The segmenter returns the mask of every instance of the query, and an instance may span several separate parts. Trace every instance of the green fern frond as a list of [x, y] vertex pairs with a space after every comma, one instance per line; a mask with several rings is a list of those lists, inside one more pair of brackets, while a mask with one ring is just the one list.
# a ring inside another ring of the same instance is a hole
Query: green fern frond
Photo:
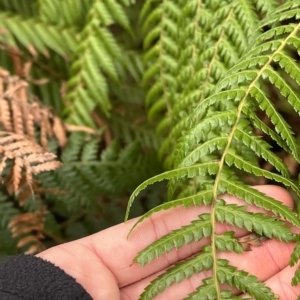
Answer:
[[[218, 5], [207, 0], [202, 6], [198, 1], [192, 1], [186, 2], [182, 1], [181, 28], [186, 28], [182, 35], [182, 39], [179, 39], [179, 44], [182, 45], [181, 55], [179, 59], [179, 74], [177, 78], [177, 92], [180, 96], [174, 103], [172, 110], [172, 118], [176, 126], [172, 128], [169, 136], [164, 142], [160, 151], [160, 157], [164, 157], [166, 160], [165, 164], [167, 168], [171, 167], [169, 156], [168, 149], [173, 148], [176, 141], [185, 133], [174, 128], [178, 125], [178, 120], [182, 124], [181, 127], [186, 127], [186, 115], [190, 114], [197, 103], [202, 102], [206, 97], [210, 95], [216, 83], [223, 77], [227, 70], [234, 66], [248, 47], [250, 37], [257, 28], [258, 21], [258, 17], [254, 12], [254, 5], [260, 5], [254, 1], [232, 1], [230, 4]], [[273, 6], [269, 4], [268, 8], [264, 7], [264, 13], [271, 11]]]
[[2, 0], [0, 4], [0, 9], [2, 10], [9, 11], [9, 12], [21, 15], [25, 17], [32, 17], [36, 16], [36, 2], [34, 1], [29, 0], [25, 0], [21, 2], [17, 0]]
[[18, 46], [18, 43], [27, 49], [33, 56], [37, 56], [39, 52], [42, 53], [48, 57], [48, 49], [50, 49], [64, 57], [69, 57], [75, 49], [77, 39], [77, 35], [75, 31], [71, 29], [63, 29], [57, 26], [51, 25], [46, 25], [37, 18], [28, 19], [22, 18], [17, 15], [12, 15], [4, 12], [0, 12], [0, 24], [5, 32], [1, 38], [1, 42], [8, 46], [14, 47]]
[[166, 210], [179, 206], [189, 207], [193, 205], [195, 206], [203, 204], [207, 205], [211, 204], [212, 195], [213, 191], [211, 190], [206, 190], [198, 193], [194, 195], [183, 198], [170, 201], [157, 206], [145, 213], [133, 226], [130, 231], [128, 235], [129, 236], [136, 226], [144, 220], [148, 218], [153, 214], [162, 210]]
[[147, 51], [144, 57], [145, 66], [149, 66], [148, 70], [145, 72], [143, 80], [145, 84], [151, 83], [151, 81], [156, 80], [156, 84], [151, 87], [146, 99], [146, 103], [149, 109], [149, 114], [150, 118], [154, 117], [164, 111], [170, 111], [170, 103], [172, 100], [172, 96], [170, 91], [174, 88], [175, 80], [174, 74], [177, 66], [176, 59], [178, 48], [176, 41], [177, 33], [177, 27], [176, 23], [180, 12], [177, 4], [172, 1], [164, 1], [161, 3], [155, 3], [149, 0], [144, 4], [144, 8], [141, 13], [141, 18], [144, 19], [143, 26], [142, 28], [146, 35], [144, 42], [144, 47]]
[[94, 128], [94, 123], [91, 119], [90, 113], [97, 107], [101, 108], [105, 115], [109, 116], [111, 107], [108, 94], [108, 88], [106, 76], [112, 78], [117, 84], [118, 78], [118, 74], [116, 70], [115, 61], [122, 63], [122, 52], [120, 47], [110, 31], [106, 27], [117, 22], [129, 31], [129, 21], [121, 6], [117, 2], [110, 0], [105, 1], [95, 1], [91, 7], [87, 18], [88, 20], [79, 37], [79, 43], [75, 51], [75, 57], [72, 63], [71, 70], [71, 77], [68, 83], [68, 92], [65, 99], [72, 104], [67, 111], [69, 122], [79, 125], [87, 125]]
[[[225, 283], [256, 299], [278, 299], [270, 290], [255, 277], [230, 265], [227, 261], [218, 259], [218, 251], [243, 251], [232, 233], [218, 234], [216, 228], [218, 222], [235, 226], [257, 234], [287, 242], [294, 241], [296, 237], [283, 222], [287, 221], [299, 227], [300, 223], [298, 216], [288, 207], [279, 201], [267, 196], [245, 184], [242, 179], [245, 173], [277, 182], [293, 190], [300, 196], [299, 187], [290, 176], [287, 166], [272, 150], [272, 146], [253, 133], [254, 128], [258, 128], [299, 161], [299, 148], [291, 127], [275, 106], [268, 89], [271, 86], [281, 98], [286, 100], [294, 112], [299, 114], [300, 104], [300, 95], [297, 89], [299, 85], [300, 69], [293, 56], [300, 48], [298, 36], [300, 28], [300, 1], [288, 1], [277, 9], [278, 4], [273, 1], [232, 1], [227, 3], [219, 1], [204, 1], [200, 8], [194, 0], [188, 3], [179, 1], [181, 13], [175, 25], [186, 30], [179, 37], [182, 47], [178, 53], [178, 75], [176, 84], [169, 86], [166, 93], [173, 96], [173, 101], [169, 103], [169, 109], [159, 128], [161, 133], [169, 126], [175, 124], [160, 150], [160, 156], [171, 170], [147, 180], [136, 189], [129, 200], [126, 219], [134, 199], [138, 193], [149, 185], [165, 179], [169, 180], [168, 191], [169, 201], [146, 213], [132, 228], [149, 217], [155, 212], [180, 205], [184, 207], [194, 205], [211, 204], [211, 214], [205, 214], [205, 228], [209, 228], [205, 236], [210, 236], [211, 240], [208, 247], [212, 262], [209, 268], [212, 270], [211, 278], [205, 279], [200, 287], [185, 299], [222, 299], [231, 296], [223, 291], [220, 285]], [[199, 221], [192, 221], [191, 225], [184, 226], [168, 234], [141, 251], [135, 261], [143, 264], [201, 237], [194, 235], [194, 226]], [[151, 299], [175, 282], [188, 278], [184, 273], [185, 263], [190, 276], [191, 268], [188, 260], [181, 263], [177, 273], [176, 266], [168, 270], [148, 286], [139, 299]], [[229, 204], [221, 198], [224, 192], [244, 200], [246, 204], [257, 206], [273, 213], [274, 217], [259, 213], [249, 213], [245, 207]], [[161, 92], [156, 81], [153, 86], [155, 90], [149, 92], [151, 96], [149, 114], [158, 116], [163, 107], [161, 99], [155, 98]], [[264, 112], [270, 122], [265, 123], [257, 117], [259, 112]], [[260, 161], [268, 162], [272, 168], [268, 171], [261, 167]], [[299, 256], [296, 248], [291, 263], [295, 263]], [[150, 79], [159, 69], [159, 64], [151, 72]], [[155, 51], [152, 47], [147, 54], [152, 58]], [[298, 270], [293, 280], [293, 284], [298, 283]], [[170, 64], [170, 73], [177, 66]], [[201, 225], [198, 233], [204, 234]], [[206, 191], [208, 198], [202, 198]], [[169, 53], [175, 54], [167, 47]], [[168, 274], [171, 278], [167, 284]], [[211, 21], [208, 16], [214, 16]]]
[[194, 241], [198, 242], [200, 240], [204, 237], [207, 237], [211, 235], [211, 224], [209, 215], [203, 214], [199, 216], [199, 220], [194, 221], [189, 225], [182, 227], [181, 229], [175, 230], [171, 233], [163, 237], [156, 241], [146, 248], [140, 253], [135, 257], [134, 262], [137, 262], [143, 266], [150, 262], [155, 258], [159, 257], [166, 253], [168, 253], [174, 249], [177, 249]]
[[[290, 261], [290, 266], [295, 266], [296, 263], [298, 263], [300, 256], [300, 250], [299, 235], [298, 238], [298, 242], [291, 256]], [[292, 285], [297, 286], [300, 282], [300, 268], [298, 267], [292, 279]]]
[[219, 259], [217, 263], [219, 268], [218, 274], [217, 275], [220, 283], [227, 283], [228, 285], [237, 287], [241, 291], [248, 294], [256, 299], [268, 300], [269, 299], [279, 299], [269, 288], [265, 286], [265, 284], [259, 282], [255, 276], [251, 276], [246, 272], [237, 270], [235, 267], [228, 265], [228, 261]]
[[[68, 209], [74, 211], [85, 208], [89, 208], [96, 203], [95, 199], [100, 195], [105, 196], [116, 196], [126, 192], [131, 192], [135, 186], [147, 178], [157, 173], [161, 169], [153, 153], [145, 154], [141, 153], [141, 146], [139, 142], [133, 142], [122, 149], [120, 145], [117, 141], [112, 142], [110, 146], [101, 152], [99, 147], [101, 142], [98, 137], [89, 136], [84, 134], [73, 133], [69, 139], [65, 150], [61, 153], [62, 168], [50, 174], [42, 174], [41, 177], [44, 187], [61, 191], [58, 195], [52, 194], [46, 194], [50, 201], [54, 201], [59, 207], [63, 207], [64, 211]], [[139, 168], [139, 172], [131, 172], [134, 166]], [[55, 143], [53, 146], [53, 152], [57, 151]]]
[[[125, 221], [128, 219], [129, 215], [130, 209], [136, 196], [144, 189], [149, 185], [153, 184], [160, 181], [173, 178], [179, 179], [180, 178], [186, 177], [190, 178], [198, 175], [202, 176], [215, 174], [218, 172], [218, 164], [215, 162], [209, 162], [211, 163], [207, 163], [191, 166], [193, 167], [187, 167], [173, 170], [165, 172], [161, 174], [155, 176], [147, 180], [143, 183], [137, 187], [130, 197], [125, 216]], [[172, 195], [173, 191], [169, 193]]]
[[216, 247], [221, 251], [230, 251], [238, 253], [242, 253], [243, 251], [243, 249], [241, 245], [235, 237], [234, 238], [235, 233], [233, 232], [225, 232], [224, 234], [220, 235], [217, 236], [216, 243]]
[[253, 231], [259, 235], [263, 235], [269, 238], [274, 237], [280, 240], [286, 241], [291, 241], [293, 237], [291, 231], [289, 227], [284, 225], [284, 223], [279, 221], [272, 217], [267, 216], [261, 213], [252, 213], [246, 212], [246, 206], [238, 206], [234, 204], [228, 204], [223, 200], [217, 202], [216, 209], [216, 217], [219, 222], [228, 224], [233, 225], [240, 228], [244, 228], [251, 232]]
[[292, 285], [297, 286], [300, 282], [300, 269], [298, 268], [295, 273], [293, 278], [292, 279]]
[[291, 256], [290, 261], [290, 265], [293, 266], [297, 263], [300, 257], [300, 244], [298, 243], [294, 249], [294, 250]]
[[19, 212], [19, 210], [14, 207], [14, 203], [10, 201], [7, 201], [8, 196], [7, 196], [1, 192], [0, 195], [0, 230], [7, 229], [8, 225], [12, 218], [18, 214]]
[[280, 216], [297, 226], [300, 226], [300, 221], [292, 210], [284, 205], [279, 201], [267, 196], [260, 192], [246, 185], [241, 182], [232, 180], [226, 180], [226, 178], [222, 178], [220, 181], [219, 186], [220, 193], [224, 193], [226, 192], [230, 194], [238, 197], [245, 200], [249, 205], [255, 205], [258, 207], [264, 208], [265, 210], [273, 212], [275, 215]]
[[[263, 284], [257, 281], [257, 278], [253, 276], [249, 276], [249, 274], [243, 271], [238, 271], [235, 267], [228, 265], [228, 261], [224, 260], [218, 260], [218, 268], [219, 266], [218, 278], [221, 283], [225, 283], [231, 286], [236, 286], [240, 290], [247, 293], [255, 299], [274, 299], [274, 300], [278, 299], [276, 295], [268, 288]], [[197, 287], [197, 291], [191, 294], [183, 300], [209, 299], [216, 299], [217, 293], [215, 289], [213, 277], [207, 279], [203, 280], [203, 285], [198, 288]], [[227, 295], [231, 295], [225, 291], [225, 297], [223, 298], [224, 292], [222, 291], [219, 299], [228, 299]], [[229, 299], [232, 299], [231, 296]]]
[[55, 0], [38, 0], [38, 10], [40, 18], [43, 22], [63, 27], [76, 27], [80, 30], [84, 24], [84, 20], [87, 14], [89, 9], [93, 2], [92, 0], [78, 1], [75, 2], [71, 0], [63, 1], [63, 2]]
[[185, 261], [177, 263], [172, 267], [168, 269], [168, 272], [162, 274], [152, 281], [149, 286], [147, 286], [145, 290], [141, 295], [140, 299], [153, 299], [157, 295], [162, 292], [173, 284], [178, 283], [185, 279], [190, 278], [194, 274], [200, 273], [203, 270], [207, 270], [211, 269], [213, 264], [212, 255], [212, 251], [210, 246], [206, 246], [208, 247], [204, 247], [202, 253], [195, 256]]

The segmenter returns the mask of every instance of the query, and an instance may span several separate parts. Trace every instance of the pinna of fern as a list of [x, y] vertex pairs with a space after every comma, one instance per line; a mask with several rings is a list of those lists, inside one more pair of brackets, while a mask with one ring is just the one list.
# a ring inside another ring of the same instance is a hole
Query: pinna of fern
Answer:
[[[169, 180], [169, 198], [167, 202], [152, 209], [137, 221], [132, 230], [141, 222], [156, 212], [179, 206], [210, 205], [210, 213], [202, 215], [190, 224], [174, 231], [154, 242], [139, 253], [134, 261], [143, 265], [164, 254], [205, 237], [210, 237], [211, 242], [197, 255], [173, 266], [150, 283], [139, 299], [153, 299], [168, 287], [204, 270], [212, 270], [211, 275], [192, 293], [186, 299], [235, 299], [230, 292], [222, 290], [221, 283], [236, 287], [241, 292], [247, 293], [254, 299], [277, 299], [276, 295], [255, 277], [230, 265], [228, 261], [218, 258], [218, 252], [223, 251], [242, 252], [238, 241], [233, 235], [216, 233], [217, 223], [226, 223], [269, 238], [274, 238], [284, 242], [296, 241], [299, 237], [284, 223], [287, 221], [300, 228], [300, 219], [291, 209], [280, 202], [254, 189], [241, 180], [240, 174], [246, 173], [256, 177], [263, 177], [292, 189], [296, 194], [300, 195], [299, 186], [291, 179], [287, 167], [276, 154], [271, 151], [271, 146], [253, 133], [255, 128], [261, 130], [299, 162], [299, 148], [290, 125], [276, 109], [266, 87], [271, 84], [290, 105], [296, 113], [300, 113], [300, 95], [295, 87], [299, 87], [300, 68], [293, 56], [300, 53], [299, 31], [300, 27], [300, 1], [288, 1], [267, 14], [261, 21], [257, 21], [257, 30], [254, 32], [247, 50], [238, 61], [225, 72], [193, 111], [186, 121], [187, 127], [185, 133], [178, 141], [171, 158], [174, 168], [146, 181], [137, 188], [130, 198], [126, 215], [127, 220], [130, 208], [137, 194], [149, 185], [162, 180]], [[245, 200], [245, 206], [229, 205], [222, 196], [225, 192]], [[273, 214], [250, 213], [247, 209], [247, 205], [254, 205]], [[275, 169], [270, 171], [262, 169], [258, 163], [258, 158], [267, 161]], [[262, 122], [257, 116], [257, 111], [263, 111], [270, 120], [270, 126]], [[290, 262], [293, 266], [300, 257], [300, 247], [296, 246]], [[300, 273], [298, 269], [291, 283], [295, 285], [300, 282]], [[182, 191], [182, 186], [192, 186], [188, 193]]]

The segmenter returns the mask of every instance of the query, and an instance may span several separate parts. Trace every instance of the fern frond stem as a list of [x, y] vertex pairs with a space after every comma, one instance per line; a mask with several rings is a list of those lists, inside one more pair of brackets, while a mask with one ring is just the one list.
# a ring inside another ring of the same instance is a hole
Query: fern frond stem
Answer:
[[215, 216], [216, 210], [216, 206], [215, 189], [214, 192], [214, 197], [212, 202], [211, 215], [212, 232], [211, 239], [212, 250], [213, 264], [213, 277], [215, 285], [216, 295], [216, 299], [221, 299], [221, 294], [220, 287], [217, 274], [217, 258], [216, 239], [216, 214]]
[[[221, 294], [220, 287], [217, 274], [217, 262], [216, 233], [216, 206], [218, 194], [218, 182], [221, 174], [221, 170], [225, 160], [225, 155], [223, 155], [222, 159], [219, 164], [219, 169], [217, 174], [215, 183], [213, 191], [213, 199], [211, 207], [211, 220], [212, 228], [211, 243], [212, 247], [213, 265], [213, 276], [214, 280], [217, 299], [221, 299]], [[229, 21], [233, 13], [233, 7], [229, 12], [226, 18], [222, 32], [216, 44], [214, 53], [210, 63], [206, 79], [205, 84], [207, 83], [209, 78], [214, 60], [218, 52], [218, 47], [225, 33], [225, 25], [227, 21]], [[225, 148], [224, 153], [231, 144], [230, 140]], [[204, 91], [201, 96], [201, 102], [203, 99]], [[232, 133], [231, 139], [234, 138]]]
[[236, 120], [228, 137], [228, 142], [223, 152], [221, 159], [220, 159], [218, 172], [217, 172], [213, 189], [213, 198], [211, 211], [212, 229], [212, 234], [211, 238], [213, 261], [213, 276], [215, 284], [217, 299], [221, 299], [220, 290], [217, 277], [217, 259], [216, 238], [216, 218], [215, 214], [216, 208], [216, 203], [218, 195], [218, 190], [219, 182], [221, 178], [221, 174], [225, 163], [225, 158], [228, 152], [236, 130], [240, 121], [242, 111], [248, 96], [252, 88], [257, 82], [261, 77], [265, 69], [271, 64], [273, 60], [275, 55], [282, 50], [287, 45], [287, 41], [293, 36], [297, 33], [300, 28], [300, 22], [295, 28], [282, 42], [281, 46], [272, 53], [269, 58], [267, 62], [261, 68], [254, 79], [249, 85], [238, 107]]

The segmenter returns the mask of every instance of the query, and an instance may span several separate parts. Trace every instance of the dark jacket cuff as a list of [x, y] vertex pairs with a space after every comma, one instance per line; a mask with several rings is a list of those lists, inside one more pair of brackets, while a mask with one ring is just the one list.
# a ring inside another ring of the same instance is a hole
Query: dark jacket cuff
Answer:
[[0, 262], [0, 299], [7, 300], [49, 300], [71, 300], [75, 299], [86, 300], [92, 300], [91, 296], [83, 288], [74, 278], [64, 272], [63, 270], [49, 262], [35, 256], [21, 254], [23, 255], [12, 256]]

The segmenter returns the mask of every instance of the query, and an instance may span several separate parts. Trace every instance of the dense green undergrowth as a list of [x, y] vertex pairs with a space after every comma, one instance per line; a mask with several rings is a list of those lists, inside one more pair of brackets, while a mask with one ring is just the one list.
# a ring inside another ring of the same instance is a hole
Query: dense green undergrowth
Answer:
[[[210, 213], [200, 215], [198, 219], [156, 241], [138, 254], [134, 261], [144, 266], [164, 254], [206, 237], [212, 240], [197, 255], [172, 267], [153, 281], [144, 291], [139, 299], [152, 299], [175, 283], [180, 282], [204, 270], [211, 270], [211, 276], [203, 281], [196, 290], [184, 299], [243, 299], [220, 287], [224, 283], [247, 293], [254, 299], [277, 299], [271, 290], [253, 276], [218, 258], [221, 251], [243, 252], [243, 248], [232, 232], [216, 233], [217, 223], [224, 223], [248, 230], [258, 236], [287, 242], [300, 240], [298, 235], [292, 233], [285, 220], [300, 228], [300, 220], [298, 214], [276, 200], [252, 188], [254, 184], [274, 183], [288, 188], [297, 200], [300, 195], [298, 179], [300, 155], [299, 148], [300, 68], [299, 64], [300, 44], [300, 1], [247, 0], [163, 0], [159, 1], [95, 0], [76, 1], [72, 0], [6, 1], [0, 0], [0, 66], [28, 83], [28, 94], [34, 95], [60, 118], [65, 127], [65, 144], [58, 138], [48, 137], [48, 151], [54, 153], [63, 164], [58, 170], [38, 174], [35, 198], [29, 196], [20, 203], [20, 195], [11, 194], [4, 184], [0, 197], [0, 234], [5, 242], [0, 245], [0, 256], [28, 250], [30, 243], [23, 242], [27, 235], [37, 236], [37, 227], [29, 229], [28, 222], [12, 238], [13, 218], [43, 210], [42, 226], [35, 250], [47, 247], [90, 234], [120, 221], [125, 213], [127, 219], [131, 210], [134, 215], [143, 215], [132, 230], [140, 230], [138, 224], [157, 212], [179, 206], [205, 205], [210, 207]], [[225, 192], [245, 200], [245, 206], [229, 205], [222, 197]], [[47, 127], [34, 116], [36, 136], [42, 136]], [[247, 205], [254, 205], [273, 213], [269, 215], [248, 212]], [[296, 263], [300, 255], [298, 245], [291, 259], [291, 266]], [[300, 274], [298, 270], [293, 279], [294, 286], [300, 281]], [[14, 116], [13, 104], [10, 115]], [[132, 203], [139, 194], [138, 202]]]

